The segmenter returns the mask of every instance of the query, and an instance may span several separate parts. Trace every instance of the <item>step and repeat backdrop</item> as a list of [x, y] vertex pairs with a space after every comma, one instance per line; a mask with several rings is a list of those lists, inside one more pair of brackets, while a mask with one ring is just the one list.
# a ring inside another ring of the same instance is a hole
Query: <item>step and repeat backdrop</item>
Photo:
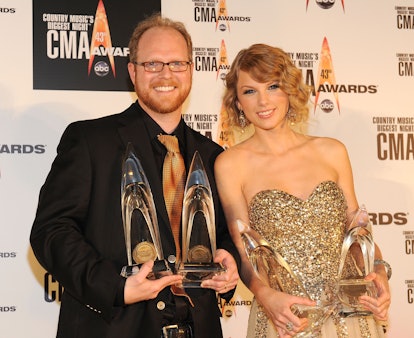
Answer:
[[[161, 10], [164, 15], [184, 22], [193, 37], [194, 73], [193, 90], [185, 105], [184, 118], [189, 125], [224, 146], [230, 147], [242, 138], [228, 130], [224, 121], [226, 113], [222, 108], [223, 79], [238, 51], [255, 43], [266, 43], [283, 48], [302, 71], [305, 81], [315, 88], [311, 100], [310, 122], [307, 133], [338, 138], [347, 146], [353, 166], [356, 190], [359, 202], [367, 206], [374, 229], [374, 238], [381, 248], [385, 259], [392, 265], [393, 275], [390, 281], [392, 296], [388, 333], [390, 338], [408, 338], [414, 335], [414, 189], [414, 0], [295, 0], [163, 0], [155, 1], [77, 0], [67, 1], [45, 0], [0, 0], [0, 305], [0, 336], [7, 338], [51, 338], [55, 336], [62, 286], [36, 262], [29, 243], [29, 234], [36, 210], [38, 194], [56, 154], [56, 146], [65, 127], [72, 121], [93, 118], [120, 112], [136, 99], [127, 74], [128, 40], [134, 25], [148, 13]], [[219, 304], [225, 338], [245, 337], [252, 295], [241, 282], [237, 292], [229, 304]]]

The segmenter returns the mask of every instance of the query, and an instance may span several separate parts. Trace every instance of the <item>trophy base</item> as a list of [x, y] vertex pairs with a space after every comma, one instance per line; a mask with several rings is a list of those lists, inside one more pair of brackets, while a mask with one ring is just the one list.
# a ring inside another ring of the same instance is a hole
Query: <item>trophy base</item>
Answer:
[[377, 291], [375, 286], [373, 282], [365, 280], [361, 278], [352, 279], [340, 280], [338, 284], [338, 297], [342, 304], [341, 303], [342, 308], [340, 309], [339, 313], [341, 317], [368, 316], [372, 314], [372, 313], [361, 306], [358, 299], [361, 296], [366, 295], [375, 298], [377, 297]]
[[203, 280], [211, 279], [213, 276], [218, 275], [226, 271], [226, 269], [219, 263], [181, 263], [177, 271], [177, 273], [183, 276], [182, 287], [187, 288], [199, 288]]
[[338, 315], [343, 318], [354, 317], [358, 317], [371, 316], [372, 314], [372, 312], [365, 310], [364, 311], [360, 310], [355, 310], [351, 308], [344, 308], [338, 312]]
[[[149, 279], [157, 279], [167, 275], [171, 275], [173, 274], [173, 270], [171, 268], [169, 264], [166, 260], [156, 260], [153, 267], [152, 272], [149, 273], [147, 277]], [[120, 275], [125, 278], [134, 275], [139, 271], [142, 264], [133, 264], [135, 265], [124, 266], [121, 271]]]
[[302, 331], [293, 336], [296, 338], [313, 337], [314, 334], [320, 332], [322, 326], [325, 321], [333, 312], [336, 306], [333, 304], [320, 305], [310, 306], [298, 304], [294, 304], [292, 307], [292, 311], [297, 317], [302, 318], [308, 318], [308, 326]]

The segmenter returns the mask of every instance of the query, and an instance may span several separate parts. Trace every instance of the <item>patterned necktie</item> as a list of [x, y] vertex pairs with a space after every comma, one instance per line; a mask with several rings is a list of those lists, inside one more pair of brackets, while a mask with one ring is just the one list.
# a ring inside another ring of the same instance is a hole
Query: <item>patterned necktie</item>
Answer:
[[[185, 183], [186, 174], [184, 161], [179, 149], [177, 136], [160, 134], [157, 139], [164, 145], [167, 150], [163, 166], [163, 190], [166, 207], [170, 221], [176, 247], [176, 262], [179, 262], [181, 253], [179, 240], [181, 216]], [[179, 296], [186, 297], [192, 307], [194, 307], [192, 300], [181, 286], [173, 285], [170, 288], [174, 295]]]
[[186, 177], [184, 161], [179, 149], [179, 146], [177, 137], [172, 135], [159, 135], [158, 140], [164, 145], [167, 150], [167, 153], [164, 160], [163, 169], [163, 190], [165, 202], [172, 230], [176, 247], [176, 257], [178, 262], [180, 255], [180, 244], [179, 240], [181, 216], [185, 182], [185, 175]]

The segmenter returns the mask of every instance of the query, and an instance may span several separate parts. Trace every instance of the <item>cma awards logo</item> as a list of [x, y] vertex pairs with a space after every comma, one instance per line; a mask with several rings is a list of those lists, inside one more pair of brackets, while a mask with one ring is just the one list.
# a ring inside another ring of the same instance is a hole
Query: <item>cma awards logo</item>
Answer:
[[230, 31], [230, 22], [250, 22], [252, 17], [244, 16], [239, 16], [229, 15], [229, 14], [225, 0], [218, 0], [216, 5], [216, 0], [199, 0], [194, 2], [195, 5], [194, 10], [194, 22], [204, 22], [215, 23], [215, 29], [222, 31]]
[[[127, 57], [129, 54], [129, 48], [125, 47], [114, 47], [112, 44], [108, 20], [105, 8], [102, 0], [99, 0], [96, 11], [95, 18], [91, 15], [43, 14], [43, 21], [47, 23], [47, 33], [46, 37], [47, 41], [47, 57], [51, 59], [89, 59], [88, 66], [88, 76], [93, 70], [97, 76], [102, 77], [108, 75], [111, 71], [114, 77], [116, 77], [116, 73], [114, 57]], [[97, 56], [108, 58], [109, 64], [105, 61], [99, 61], [94, 64], [94, 60]], [[88, 31], [93, 23], [93, 28], [91, 41], [89, 41]]]
[[44, 154], [46, 150], [46, 145], [38, 144], [0, 144], [0, 154]]
[[220, 0], [218, 6], [219, 17], [217, 18], [216, 23], [216, 32], [218, 27], [220, 31], [225, 31], [227, 27], [228, 31], [230, 31], [229, 17], [225, 0]]
[[[339, 93], [345, 93], [366, 94], [364, 93], [375, 94], [377, 91], [377, 85], [347, 84], [337, 84], [333, 64], [331, 53], [327, 38], [324, 37], [320, 54], [320, 59], [317, 73], [318, 81], [316, 88], [314, 106], [314, 114], [318, 106], [323, 112], [328, 113], [332, 112], [335, 106], [334, 102], [330, 99], [326, 98], [322, 100], [318, 105], [321, 96], [332, 95], [339, 113], [340, 111]], [[307, 84], [313, 86], [314, 82], [312, 78], [311, 79], [307, 78]]]
[[[332, 8], [336, 1], [334, 0], [315, 0], [316, 4], [321, 8], [324, 9], [328, 9]], [[342, 7], [344, 12], [345, 12], [344, 4], [344, 0], [341, 0]], [[309, 1], [310, 0], [306, 0], [306, 10], [308, 9]]]
[[[88, 74], [89, 76], [95, 55], [100, 54], [100, 47], [102, 46], [107, 53], [111, 67], [112, 71], [114, 77], [116, 77], [115, 65], [114, 60], [114, 54], [108, 52], [113, 50], [109, 26], [105, 9], [104, 5], [102, 0], [100, 0], [96, 11], [95, 20], [93, 29], [92, 38], [90, 49], [90, 56], [88, 68]], [[96, 63], [94, 67], [95, 73], [99, 76], [106, 76], [109, 72], [109, 67], [105, 61], [101, 61]]]
[[[320, 55], [320, 59], [318, 71], [319, 79], [317, 87], [317, 91], [315, 96], [314, 109], [314, 113], [318, 104], [319, 97], [321, 92], [328, 92], [332, 91], [338, 108], [338, 112], [340, 112], [340, 108], [338, 96], [338, 92], [334, 90], [336, 83], [331, 54], [326, 36], [323, 41]], [[325, 113], [329, 113], [334, 109], [334, 104], [328, 99], [326, 99], [321, 102], [320, 107]]]
[[47, 271], [44, 275], [44, 284], [43, 282], [44, 290], [44, 301], [49, 303], [56, 302], [60, 302], [63, 292], [64, 289], [62, 285], [48, 272]]
[[8, 14], [12, 14], [16, 13], [16, 9], [14, 8], [0, 7], [0, 13]]
[[216, 81], [219, 77], [222, 80], [224, 80], [226, 75], [230, 68], [230, 64], [229, 64], [227, 55], [227, 51], [224, 39], [223, 39], [221, 43], [219, 54], [219, 66], [217, 70]]
[[212, 72], [216, 72], [216, 80], [220, 78], [223, 80], [230, 67], [228, 60], [227, 55], [226, 45], [224, 39], [221, 42], [220, 48], [214, 47], [194, 47], [193, 51], [194, 55], [194, 69], [197, 71]]

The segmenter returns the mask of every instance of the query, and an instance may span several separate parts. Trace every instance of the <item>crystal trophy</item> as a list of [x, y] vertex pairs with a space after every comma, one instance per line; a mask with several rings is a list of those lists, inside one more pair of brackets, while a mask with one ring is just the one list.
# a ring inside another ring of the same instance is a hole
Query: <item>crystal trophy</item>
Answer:
[[[265, 283], [274, 289], [297, 296], [311, 299], [308, 293], [299, 279], [286, 261], [277, 251], [273, 250], [268, 242], [247, 224], [240, 220], [237, 220], [238, 227], [247, 256], [257, 276]], [[316, 305], [310, 306], [299, 304], [294, 304], [291, 308], [292, 312], [300, 318], [307, 318], [308, 324], [305, 329], [293, 336], [298, 338], [311, 337], [320, 330], [325, 321], [335, 309], [335, 305], [331, 300], [328, 293], [323, 293], [321, 299], [316, 302]]]
[[127, 147], [125, 158], [123, 163], [121, 185], [121, 202], [123, 226], [127, 259], [128, 264], [122, 268], [121, 275], [125, 278], [138, 272], [140, 265], [150, 260], [154, 261], [153, 271], [147, 277], [151, 279], [158, 278], [166, 274], [172, 273], [168, 263], [164, 260], [155, 206], [150, 186], [141, 164], [134, 152], [133, 146], [130, 142]]
[[216, 249], [216, 242], [215, 221], [214, 206], [210, 184], [200, 154], [196, 151], [194, 155], [190, 166], [184, 193], [182, 216], [182, 246], [181, 250], [182, 254], [181, 260], [178, 264], [177, 272], [183, 276], [183, 287], [188, 288], [195, 288], [200, 287], [201, 282], [225, 271], [225, 268], [219, 263], [213, 262]]
[[370, 315], [371, 312], [363, 308], [357, 299], [364, 294], [372, 297], [377, 297], [377, 291], [373, 281], [368, 281], [364, 279], [369, 273], [374, 271], [374, 266], [375, 244], [373, 239], [372, 228], [368, 213], [363, 204], [357, 211], [345, 235], [341, 251], [341, 257], [338, 272], [338, 285], [337, 287], [338, 297], [341, 302], [341, 308], [340, 313], [343, 317]]

